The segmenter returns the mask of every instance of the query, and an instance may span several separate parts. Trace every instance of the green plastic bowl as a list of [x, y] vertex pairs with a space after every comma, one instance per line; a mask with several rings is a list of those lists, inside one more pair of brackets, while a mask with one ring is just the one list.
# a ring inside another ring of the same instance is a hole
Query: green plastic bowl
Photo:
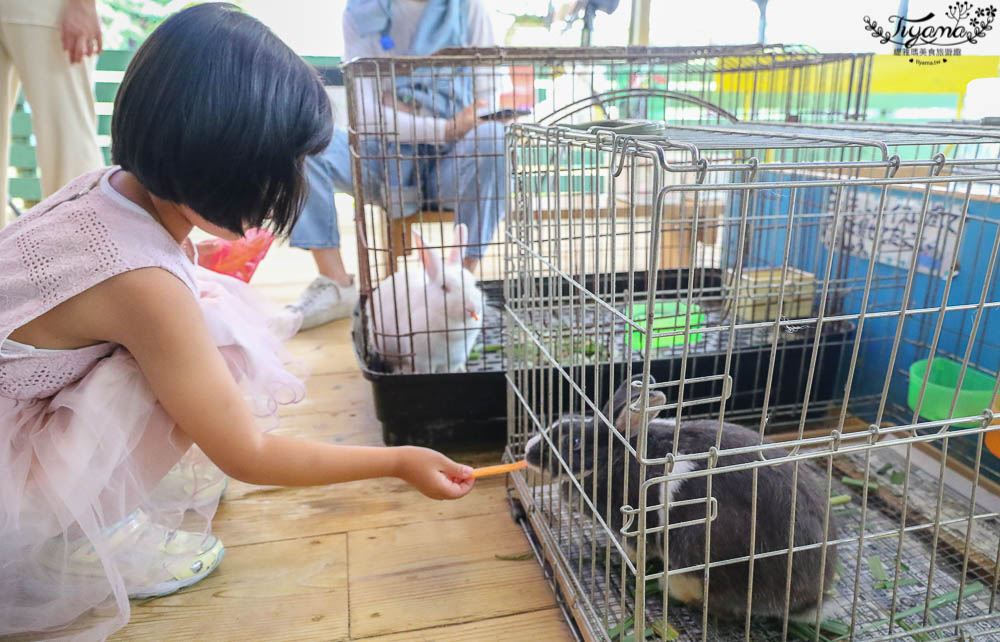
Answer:
[[[920, 417], [934, 421], [948, 419], [950, 407], [954, 396], [961, 370], [961, 363], [942, 357], [936, 357], [933, 361], [920, 411]], [[954, 413], [954, 417], [978, 415], [990, 406], [995, 380], [992, 376], [969, 367], [966, 371], [958, 397]], [[927, 369], [928, 359], [913, 362], [909, 370], [908, 406], [915, 411], [919, 399], [920, 389]], [[955, 424], [960, 427], [974, 427], [977, 423]]]
[[[632, 330], [631, 345], [633, 349], [641, 351], [645, 349], [647, 336], [652, 334], [661, 332], [683, 330], [686, 324], [687, 305], [679, 301], [664, 301], [655, 303], [652, 327], [646, 332]], [[682, 345], [686, 342], [693, 344], [699, 342], [704, 338], [704, 334], [694, 330], [704, 328], [706, 321], [706, 316], [700, 311], [700, 307], [696, 304], [692, 304], [690, 308], [690, 332], [685, 336], [684, 334], [652, 338], [652, 345], [653, 349]], [[634, 303], [632, 307], [631, 318], [641, 324], [646, 322], [647, 303]]]

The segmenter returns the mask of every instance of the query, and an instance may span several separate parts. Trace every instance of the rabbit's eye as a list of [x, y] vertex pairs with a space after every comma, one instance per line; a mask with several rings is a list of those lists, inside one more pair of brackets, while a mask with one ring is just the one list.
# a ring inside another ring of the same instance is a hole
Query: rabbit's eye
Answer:
[[581, 441], [579, 437], [574, 437], [572, 446], [574, 450], [580, 450], [581, 445]]
[[449, 287], [445, 284], [443, 286], [442, 284], [442, 289], [445, 293], [449, 293], [450, 291]]

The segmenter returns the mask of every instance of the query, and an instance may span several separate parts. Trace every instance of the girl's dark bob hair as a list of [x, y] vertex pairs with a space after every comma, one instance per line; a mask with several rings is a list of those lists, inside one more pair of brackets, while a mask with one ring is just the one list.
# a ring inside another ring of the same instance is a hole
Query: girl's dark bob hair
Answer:
[[129, 65], [116, 96], [111, 126], [113, 163], [132, 173], [149, 192], [161, 199], [189, 207], [206, 220], [241, 235], [249, 228], [264, 227], [285, 235], [295, 223], [309, 189], [303, 170], [304, 157], [326, 148], [333, 132], [330, 103], [317, 73], [264, 25], [228, 2], [192, 6], [168, 18], [144, 42]]

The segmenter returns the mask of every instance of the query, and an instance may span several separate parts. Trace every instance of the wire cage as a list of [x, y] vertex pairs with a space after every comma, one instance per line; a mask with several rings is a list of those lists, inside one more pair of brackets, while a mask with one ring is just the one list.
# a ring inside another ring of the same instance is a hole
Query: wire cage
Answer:
[[529, 469], [510, 478], [520, 517], [571, 618], [585, 639], [785, 640], [1000, 639], [1000, 498], [1000, 420], [994, 417], [1000, 373], [998, 257], [1000, 250], [1000, 129], [973, 123], [901, 126], [866, 123], [729, 123], [672, 126], [649, 121], [571, 126], [514, 125], [507, 133], [511, 209], [505, 231], [505, 305], [509, 334], [507, 458], [529, 461]]
[[[360, 364], [373, 385], [376, 406], [387, 443], [434, 443], [504, 437], [503, 371], [508, 357], [502, 319], [503, 292], [502, 225], [507, 209], [508, 168], [503, 150], [506, 117], [516, 116], [529, 122], [577, 124], [596, 119], [645, 118], [674, 123], [705, 124], [733, 122], [740, 118], [801, 122], [863, 119], [872, 60], [870, 54], [820, 54], [798, 47], [780, 45], [692, 48], [445, 49], [432, 56], [361, 59], [343, 65], [348, 101], [349, 139], [358, 231], [361, 304], [355, 326], [355, 344]], [[449, 287], [423, 266], [438, 260], [436, 256], [460, 258], [469, 271], [463, 278], [458, 263], [442, 270], [454, 277]], [[459, 116], [462, 128], [450, 118], [478, 100], [477, 120]], [[449, 397], [461, 382], [462, 398], [444, 410], [437, 400]], [[412, 252], [417, 231], [426, 252]], [[465, 237], [456, 236], [457, 224], [465, 224]]]

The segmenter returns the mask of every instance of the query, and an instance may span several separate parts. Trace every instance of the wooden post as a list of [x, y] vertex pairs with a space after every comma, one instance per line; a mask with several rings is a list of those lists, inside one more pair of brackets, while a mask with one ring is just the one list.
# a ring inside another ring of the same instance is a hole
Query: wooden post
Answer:
[[393, 272], [397, 263], [397, 259], [406, 254], [408, 232], [411, 227], [405, 218], [391, 218], [386, 213], [387, 234], [389, 249], [389, 273]]

